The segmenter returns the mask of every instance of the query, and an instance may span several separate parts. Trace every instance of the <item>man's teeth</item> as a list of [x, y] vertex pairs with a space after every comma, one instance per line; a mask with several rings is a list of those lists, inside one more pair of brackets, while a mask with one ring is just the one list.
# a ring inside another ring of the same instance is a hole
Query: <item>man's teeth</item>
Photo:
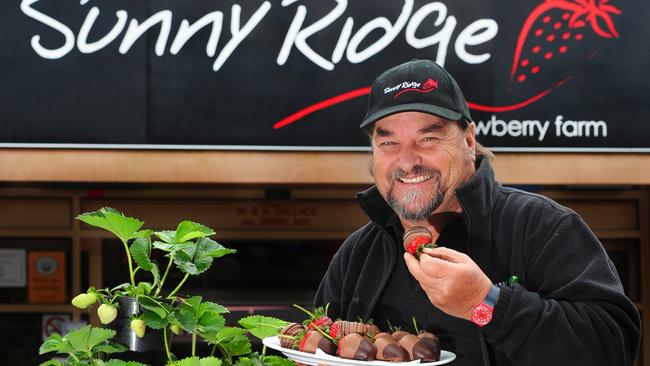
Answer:
[[420, 176], [412, 178], [400, 178], [400, 181], [404, 183], [418, 183], [423, 182], [431, 178], [431, 176], [429, 175], [422, 175], [424, 176]]

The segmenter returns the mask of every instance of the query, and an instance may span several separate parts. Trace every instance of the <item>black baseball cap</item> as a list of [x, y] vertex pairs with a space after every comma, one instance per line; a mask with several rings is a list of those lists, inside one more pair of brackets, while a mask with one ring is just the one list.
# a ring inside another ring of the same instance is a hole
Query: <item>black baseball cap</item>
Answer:
[[410, 111], [417, 111], [431, 114], [454, 121], [462, 120], [468, 123], [472, 121], [467, 103], [456, 81], [446, 70], [431, 60], [412, 60], [387, 70], [376, 78], [372, 86], [368, 101], [367, 112], [360, 126], [363, 129], [380, 119], [396, 113]]

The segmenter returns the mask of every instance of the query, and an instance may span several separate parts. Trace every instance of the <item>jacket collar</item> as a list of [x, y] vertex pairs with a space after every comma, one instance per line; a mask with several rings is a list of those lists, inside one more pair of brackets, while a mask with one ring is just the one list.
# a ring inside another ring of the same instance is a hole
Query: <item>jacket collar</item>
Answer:
[[[472, 223], [479, 222], [491, 212], [495, 202], [495, 192], [499, 183], [495, 181], [494, 173], [489, 159], [479, 157], [477, 164], [477, 170], [474, 176], [466, 183], [456, 189], [455, 193], [460, 203], [463, 210], [463, 216], [471, 233], [473, 227]], [[380, 194], [375, 185], [367, 190], [357, 194], [357, 200], [364, 211], [373, 222], [383, 227], [387, 227], [387, 225], [397, 219], [396, 215]]]

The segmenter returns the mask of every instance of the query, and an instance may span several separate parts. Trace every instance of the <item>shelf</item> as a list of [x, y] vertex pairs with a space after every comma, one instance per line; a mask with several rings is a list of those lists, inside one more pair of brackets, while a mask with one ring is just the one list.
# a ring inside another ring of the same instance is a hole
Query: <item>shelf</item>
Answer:
[[80, 310], [70, 304], [0, 304], [0, 313], [71, 313]]
[[52, 237], [57, 238], [65, 238], [73, 236], [73, 230], [51, 229], [0, 229], [0, 237], [13, 237], [44, 238], [48, 238]]

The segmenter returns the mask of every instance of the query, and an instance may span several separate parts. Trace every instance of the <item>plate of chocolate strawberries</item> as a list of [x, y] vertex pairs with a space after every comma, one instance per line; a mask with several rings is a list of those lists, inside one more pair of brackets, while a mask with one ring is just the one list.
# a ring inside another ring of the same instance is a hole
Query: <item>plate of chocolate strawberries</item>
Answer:
[[400, 363], [427, 366], [442, 365], [452, 361], [457, 357], [454, 353], [440, 349], [440, 343], [438, 337], [429, 332], [423, 331], [416, 334], [393, 329], [392, 333], [381, 331], [376, 325], [350, 321], [338, 320], [332, 321], [329, 317], [310, 313], [310, 319], [302, 323], [290, 323], [281, 329], [277, 336], [269, 337], [263, 340], [264, 345], [280, 352], [294, 361], [310, 365], [354, 366], [395, 366]]

